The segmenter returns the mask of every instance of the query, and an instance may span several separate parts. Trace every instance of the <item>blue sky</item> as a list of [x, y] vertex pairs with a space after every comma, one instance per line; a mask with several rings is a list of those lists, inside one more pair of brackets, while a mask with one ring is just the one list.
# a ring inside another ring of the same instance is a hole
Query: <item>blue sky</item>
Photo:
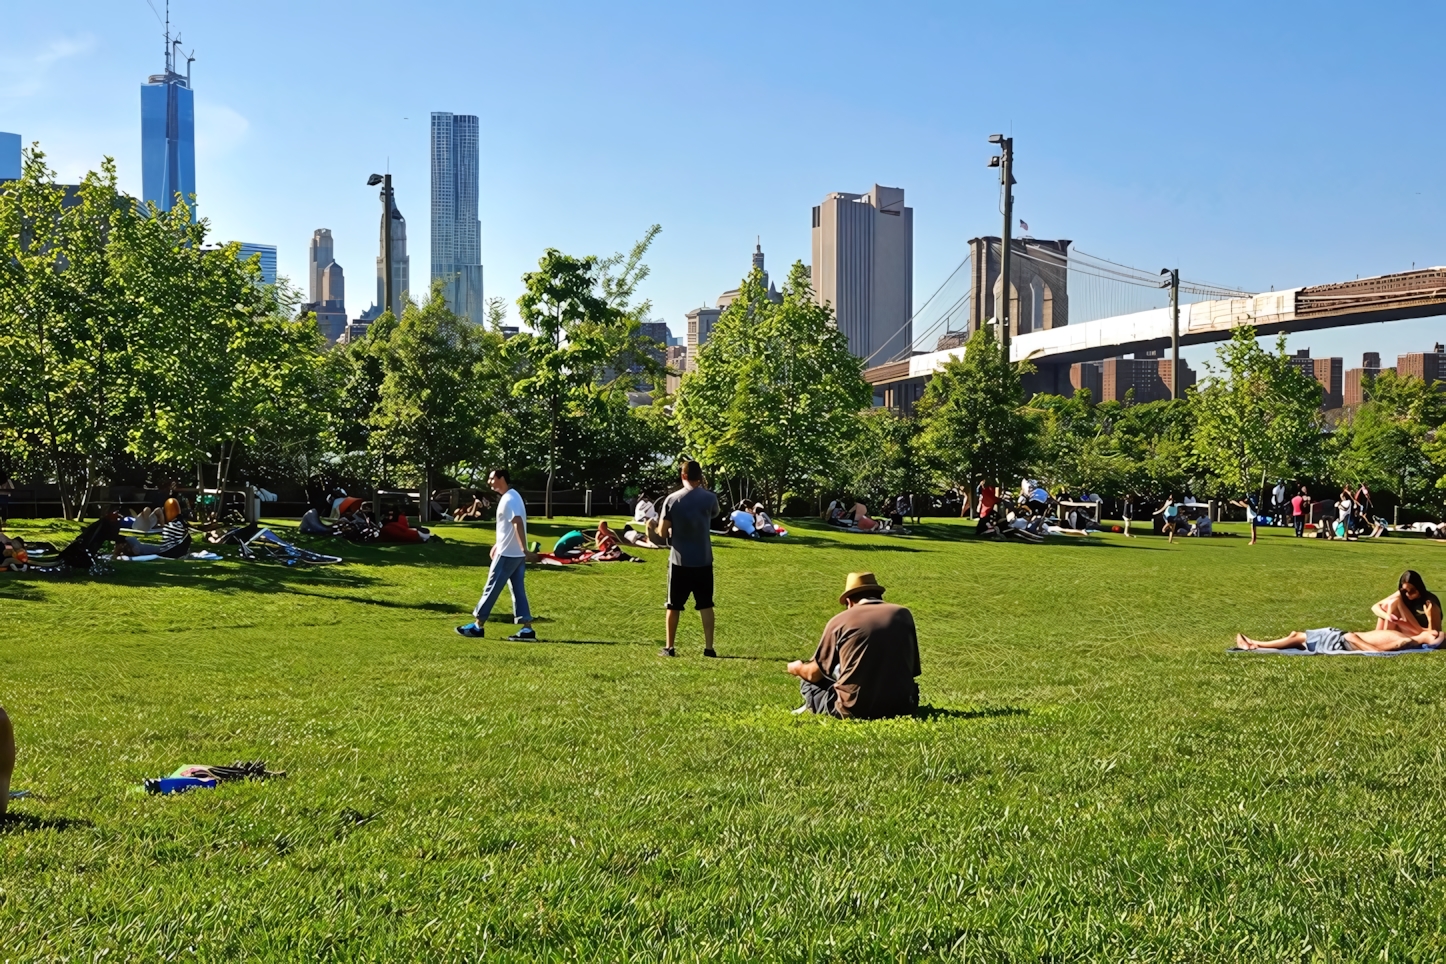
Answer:
[[[516, 299], [521, 277], [546, 247], [602, 255], [626, 247], [654, 221], [664, 227], [651, 255], [653, 311], [681, 334], [684, 313], [735, 285], [758, 235], [775, 274], [809, 255], [810, 210], [829, 190], [864, 191], [875, 182], [903, 187], [915, 213], [916, 307], [963, 257], [968, 238], [998, 232], [997, 181], [985, 166], [990, 132], [1013, 132], [1018, 150], [1016, 208], [1037, 238], [1072, 238], [1083, 250], [1151, 270], [1178, 265], [1186, 277], [1265, 290], [1446, 263], [1441, 172], [1446, 150], [1440, 47], [1446, 12], [1441, 4], [890, 4], [324, 3], [255, 1], [243, 5], [174, 0], [171, 19], [195, 51], [199, 201], [217, 236], [278, 244], [281, 272], [304, 282], [306, 245], [314, 227], [333, 229], [354, 315], [372, 300], [378, 217], [376, 194], [363, 181], [389, 164], [407, 222], [414, 280], [428, 272], [428, 115], [433, 109], [480, 115], [483, 248], [487, 293]], [[125, 187], [139, 193], [139, 84], [162, 67], [161, 27], [144, 0], [110, 0], [8, 9], [0, 39], [0, 128], [40, 142], [66, 180], [114, 155]], [[1419, 351], [1446, 334], [1440, 319], [1298, 336], [1293, 343], [1358, 364], [1361, 350]]]

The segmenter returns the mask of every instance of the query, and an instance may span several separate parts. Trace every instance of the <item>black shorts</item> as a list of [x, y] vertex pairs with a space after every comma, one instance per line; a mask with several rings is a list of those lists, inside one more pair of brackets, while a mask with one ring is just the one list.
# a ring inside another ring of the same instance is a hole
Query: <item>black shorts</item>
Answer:
[[713, 609], [714, 605], [713, 596], [714, 582], [713, 569], [711, 565], [699, 567], [686, 567], [669, 563], [666, 610], [684, 610], [690, 594], [694, 599], [697, 610]]

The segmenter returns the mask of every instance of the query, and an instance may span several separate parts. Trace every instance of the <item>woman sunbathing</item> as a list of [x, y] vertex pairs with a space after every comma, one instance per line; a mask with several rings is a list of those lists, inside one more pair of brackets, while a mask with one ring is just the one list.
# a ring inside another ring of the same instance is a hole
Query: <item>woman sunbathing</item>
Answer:
[[1442, 609], [1438, 597], [1428, 591], [1420, 574], [1412, 569], [1403, 572], [1398, 582], [1398, 591], [1372, 606], [1372, 611], [1377, 617], [1376, 630], [1394, 630], [1411, 636], [1424, 630], [1439, 631], [1442, 625]]
[[851, 516], [856, 527], [862, 531], [871, 531], [877, 528], [879, 523], [868, 515], [867, 507], [861, 502], [856, 502], [850, 511]]
[[600, 520], [595, 535], [595, 547], [598, 552], [605, 553], [618, 548], [619, 542], [617, 535], [610, 528], [606, 520]]

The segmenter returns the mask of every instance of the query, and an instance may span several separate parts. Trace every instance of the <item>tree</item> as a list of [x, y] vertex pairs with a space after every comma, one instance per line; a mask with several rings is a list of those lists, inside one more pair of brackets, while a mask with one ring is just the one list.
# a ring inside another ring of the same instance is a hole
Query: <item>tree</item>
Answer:
[[112, 230], [136, 217], [117, 190], [114, 162], [106, 157], [99, 173], [92, 172], [82, 181], [73, 204], [64, 204], [65, 189], [56, 185], [38, 145], [25, 152], [21, 178], [0, 190], [0, 385], [0, 445], [20, 459], [45, 464], [59, 486], [63, 512], [68, 519], [81, 517], [90, 487], [124, 445], [125, 427], [134, 414], [133, 353], [143, 344], [134, 338], [132, 314], [113, 281], [107, 243]]
[[1023, 408], [1022, 375], [1031, 368], [1027, 362], [1012, 363], [988, 326], [981, 326], [967, 342], [963, 359], [951, 359], [931, 379], [917, 409], [923, 428], [921, 443], [943, 483], [969, 491], [977, 478], [992, 479], [999, 483], [1015, 476], [1032, 460], [1034, 444], [1034, 422]]
[[525, 292], [518, 300], [520, 318], [531, 331], [512, 339], [509, 347], [526, 375], [515, 383], [515, 392], [536, 398], [547, 427], [545, 516], [552, 517], [552, 496], [558, 465], [558, 448], [566, 421], [582, 420], [599, 404], [608, 404], [609, 396], [626, 394], [651, 366], [647, 341], [641, 335], [639, 314], [647, 305], [634, 309], [628, 303], [637, 286], [648, 272], [640, 260], [658, 231], [655, 225], [626, 258], [575, 258], [550, 247], [539, 261], [538, 270], [524, 275]]
[[400, 322], [390, 329], [385, 341], [371, 345], [382, 365], [376, 407], [369, 419], [372, 445], [415, 465], [421, 475], [424, 500], [429, 497], [436, 473], [464, 461], [485, 461], [486, 428], [496, 410], [492, 399], [504, 387], [483, 379], [487, 357], [501, 353], [501, 334], [475, 325], [451, 311], [443, 295], [444, 281], [437, 280], [425, 304], [406, 303]]
[[862, 377], [862, 362], [848, 351], [847, 340], [835, 325], [832, 308], [815, 302], [808, 270], [800, 261], [791, 269], [779, 302], [770, 301], [761, 270], [754, 269], [741, 283], [738, 297], [722, 312], [698, 355], [695, 370], [682, 377], [675, 410], [684, 436], [694, 456], [716, 470], [762, 490], [778, 506], [790, 488], [836, 475], [841, 450], [856, 428], [855, 414], [869, 404], [873, 393]]
[[837, 475], [830, 480], [834, 486], [871, 505], [891, 505], [894, 497], [924, 489], [925, 462], [920, 443], [921, 425], [917, 419], [897, 414], [883, 408], [868, 408], [856, 414], [856, 427], [844, 445]]
[[1366, 401], [1336, 432], [1336, 454], [1332, 464], [1334, 475], [1354, 485], [1365, 484], [1377, 493], [1390, 492], [1404, 505], [1425, 508], [1439, 507], [1445, 487], [1441, 485], [1446, 468], [1446, 450], [1440, 429], [1446, 418], [1446, 398], [1439, 389], [1418, 378], [1386, 370], [1366, 384]]
[[1279, 338], [1273, 353], [1260, 348], [1253, 329], [1243, 326], [1217, 350], [1218, 370], [1207, 362], [1212, 376], [1194, 394], [1195, 424], [1193, 443], [1195, 457], [1228, 492], [1241, 494], [1262, 489], [1269, 475], [1308, 473], [1321, 453], [1321, 385], [1292, 365], [1286, 353], [1284, 335]]

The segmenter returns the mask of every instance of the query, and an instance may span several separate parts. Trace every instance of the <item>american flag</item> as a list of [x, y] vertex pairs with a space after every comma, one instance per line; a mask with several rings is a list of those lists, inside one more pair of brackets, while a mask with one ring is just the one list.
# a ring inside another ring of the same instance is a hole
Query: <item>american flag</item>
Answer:
[[1019, 222], [1020, 229], [1026, 232], [1030, 230], [1028, 225], [1022, 218]]

